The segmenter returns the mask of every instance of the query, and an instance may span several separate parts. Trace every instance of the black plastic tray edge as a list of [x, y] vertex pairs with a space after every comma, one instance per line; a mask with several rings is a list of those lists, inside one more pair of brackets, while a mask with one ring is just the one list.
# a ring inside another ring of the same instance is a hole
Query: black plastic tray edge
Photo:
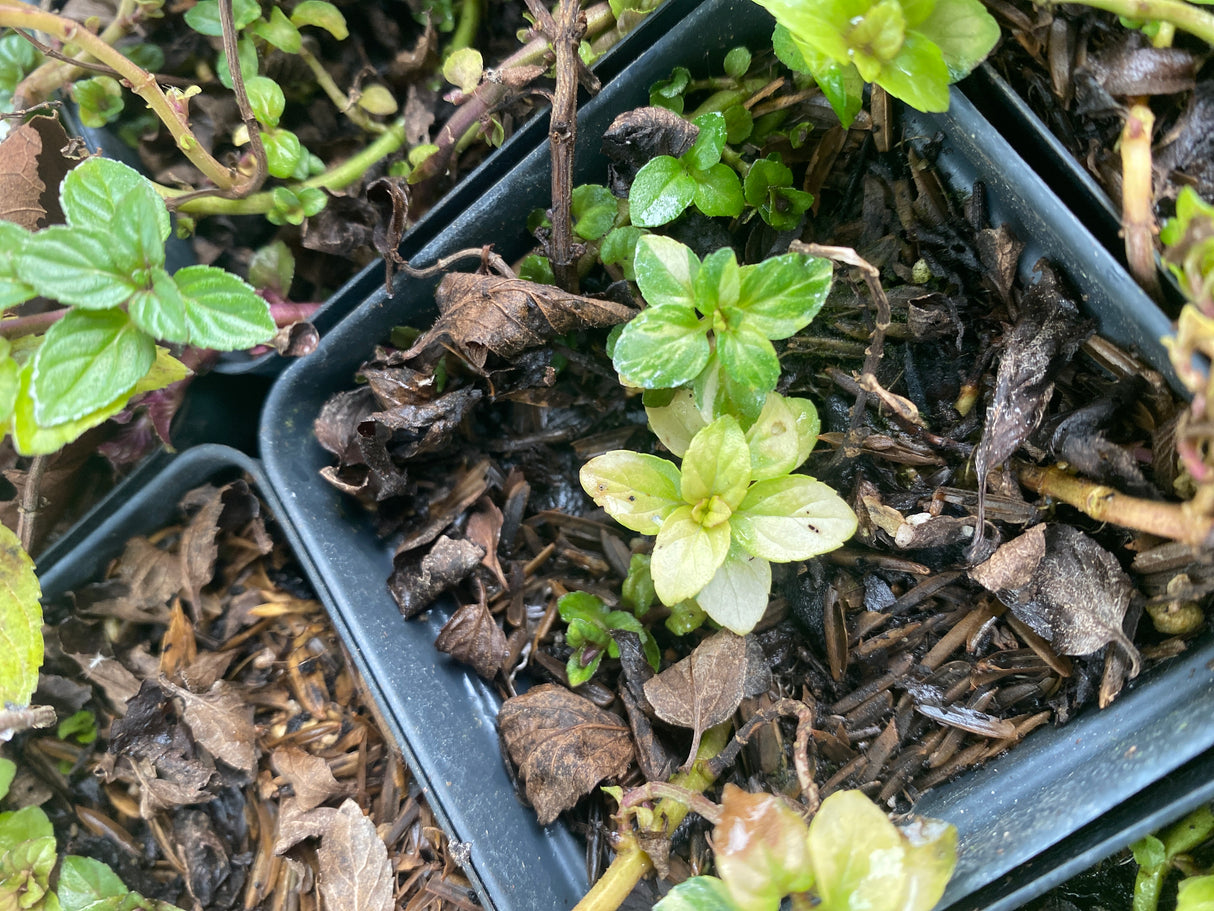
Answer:
[[1207, 751], [1077, 831], [1054, 849], [1037, 856], [1011, 873], [980, 889], [952, 907], [951, 911], [1012, 911], [1139, 840], [1172, 824], [1191, 811], [1214, 800], [1214, 751]]
[[[998, 122], [1003, 133], [1026, 159], [1036, 165], [1046, 182], [1119, 262], [1125, 263], [1125, 247], [1121, 229], [1121, 213], [1112, 198], [1020, 95], [988, 61], [978, 67], [962, 86], [978, 102], [983, 114], [994, 122]], [[1184, 298], [1178, 282], [1156, 252], [1156, 267], [1168, 305], [1178, 309]]]
[[[287, 371], [272, 390], [263, 420], [261, 440], [267, 473], [303, 535], [321, 547], [317, 560], [328, 567], [333, 555], [331, 537], [317, 532], [316, 521], [348, 524], [362, 549], [382, 551], [352, 504], [343, 504], [313, 473], [327, 461], [314, 443], [307, 443], [311, 421], [327, 389], [343, 388], [372, 345], [394, 322], [418, 318], [428, 303], [410, 309], [409, 302], [425, 300], [434, 284], [400, 282], [395, 300], [376, 292], [323, 342], [311, 365], [300, 364]], [[1015, 174], [988, 180], [988, 189], [1013, 193], [1021, 201], [1018, 214], [1029, 225], [1024, 235], [1058, 258], [1059, 251], [1075, 243], [1069, 269], [1075, 281], [1087, 288], [1085, 303], [1097, 311], [1105, 331], [1123, 343], [1136, 345], [1156, 367], [1166, 370], [1167, 362], [1158, 338], [1169, 330], [1168, 320], [1142, 294], [1102, 246], [1070, 214], [961, 95], [957, 93], [951, 114], [919, 118], [924, 139], [945, 125], [957, 129], [956, 139], [987, 166], [1014, 167]], [[1213, 743], [1214, 724], [1207, 724], [1184, 742], [1156, 752], [1124, 741], [1126, 782], [1113, 796], [1103, 770], [1098, 788], [1084, 788], [1085, 804], [1049, 812], [1046, 829], [1027, 843], [1013, 844], [996, 837], [989, 859], [975, 849], [975, 840], [997, 828], [999, 818], [972, 812], [984, 805], [1009, 806], [979, 792], [984, 779], [998, 777], [1001, 761], [933, 794], [938, 814], [957, 822], [967, 844], [946, 902], [956, 902], [1049, 847]], [[649, 81], [692, 56], [708, 57], [707, 47], [728, 47], [730, 42], [762, 30], [763, 20], [743, 5], [736, 14], [715, 12], [722, 4], [713, 2], [698, 9], [683, 26], [697, 35], [694, 44], [672, 35], [638, 61], [638, 80]], [[1135, 737], [1142, 722], [1137, 716], [1159, 703], [1139, 686], [1085, 728], [1068, 727], [1038, 734], [1030, 750], [1043, 768], [1025, 777], [1024, 787], [1040, 773], [1052, 779], [1060, 774], [1049, 751], [1074, 739], [1090, 741], [1084, 755], [1092, 760], [1091, 742], [1110, 736]], [[504, 191], [499, 186], [454, 224], [445, 244], [431, 244], [416, 257], [421, 265], [452, 249], [474, 243], [475, 226], [482, 221], [488, 234]], [[547, 166], [540, 149], [516, 170], [512, 187], [520, 198], [542, 200], [547, 190]], [[355, 608], [375, 621], [399, 628], [389, 615], [395, 608], [370, 603], [388, 600], [378, 579]], [[1208, 641], [1191, 653], [1183, 671], [1174, 663], [1170, 670], [1209, 679], [1205, 664], [1214, 652]], [[1210, 686], [1171, 687], [1170, 692], [1185, 691], [1185, 709], [1214, 700]], [[567, 842], [559, 838], [550, 845], [560, 868], [576, 861]], [[625, 94], [617, 84], [583, 111], [589, 118], [602, 104]], [[461, 684], [477, 702], [487, 697], [484, 685], [465, 676]], [[656, 55], [674, 47], [683, 55], [657, 67]], [[369, 654], [370, 663], [392, 671], [392, 656]], [[421, 773], [458, 778], [463, 774], [438, 766]], [[432, 629], [411, 639], [433, 638], [441, 618]], [[505, 825], [512, 812], [504, 808], [496, 822]], [[491, 727], [493, 714], [486, 714], [480, 722]], [[493, 893], [502, 908], [506, 893]], [[436, 795], [440, 803], [452, 798], [450, 793]], [[1028, 769], [1026, 754], [1017, 763]]]
[[[435, 237], [489, 186], [497, 182], [536, 146], [547, 141], [548, 117], [546, 110], [540, 110], [464, 177], [409, 229], [402, 240], [399, 252], [407, 261]], [[666, 0], [596, 62], [594, 72], [604, 84], [614, 78], [649, 46], [688, 13], [701, 0]], [[363, 300], [383, 281], [384, 265], [377, 260], [364, 268], [333, 294], [315, 311], [310, 321], [322, 336], [349, 313], [349, 302]], [[224, 357], [214, 369], [220, 373], [276, 376], [286, 368], [286, 359], [270, 354], [252, 356], [239, 352]]]

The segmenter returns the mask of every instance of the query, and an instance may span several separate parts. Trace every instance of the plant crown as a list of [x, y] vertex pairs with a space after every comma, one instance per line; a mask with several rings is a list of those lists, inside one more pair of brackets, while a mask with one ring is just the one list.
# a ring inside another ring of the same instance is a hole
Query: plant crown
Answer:
[[577, 591], [564, 594], [558, 601], [558, 609], [561, 617], [567, 624], [566, 641], [574, 650], [567, 663], [566, 669], [570, 685], [575, 687], [589, 680], [598, 668], [604, 653], [613, 658], [619, 658], [619, 648], [611, 634], [611, 630], [624, 630], [635, 633], [639, 636], [645, 658], [656, 673], [660, 667], [660, 656], [658, 646], [633, 613], [625, 610], [610, 610], [598, 596], [586, 592]]
[[792, 0], [754, 0], [773, 14], [778, 24], [772, 43], [784, 63], [795, 70], [812, 74], [845, 126], [849, 126], [861, 107], [863, 83], [876, 83], [895, 97], [920, 110], [940, 112], [948, 109], [950, 84], [964, 77], [991, 52], [999, 37], [999, 26], [980, 0], [820, 0], [811, 4]]

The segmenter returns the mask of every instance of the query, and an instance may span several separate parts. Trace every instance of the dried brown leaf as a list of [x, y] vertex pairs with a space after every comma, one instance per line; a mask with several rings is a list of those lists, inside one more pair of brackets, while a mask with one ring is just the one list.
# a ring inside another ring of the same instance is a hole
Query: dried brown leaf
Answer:
[[450, 345], [475, 367], [484, 368], [489, 352], [508, 359], [529, 348], [537, 347], [558, 336], [580, 329], [614, 326], [636, 315], [633, 309], [608, 300], [600, 300], [568, 293], [553, 287], [514, 278], [463, 273], [447, 273], [435, 293], [440, 315], [434, 325], [403, 355], [409, 359], [438, 346]]
[[394, 569], [389, 581], [389, 589], [404, 616], [412, 617], [426, 610], [442, 592], [462, 581], [479, 566], [484, 554], [481, 548], [466, 539], [449, 537], [444, 535], [425, 553], [398, 554], [394, 561]]
[[395, 875], [388, 858], [387, 850], [374, 825], [353, 800], [347, 799], [338, 809], [328, 830], [322, 834], [318, 855], [320, 892], [328, 911], [393, 911]]
[[486, 604], [481, 601], [461, 606], [444, 625], [434, 643], [437, 648], [458, 660], [472, 666], [480, 676], [491, 680], [498, 672], [510, 651], [505, 634], [495, 621]]
[[470, 514], [465, 529], [465, 534], [469, 540], [483, 548], [486, 553], [481, 562], [493, 575], [503, 589], [510, 587], [501, 568], [497, 555], [503, 523], [503, 513], [489, 497], [483, 497], [478, 501], [475, 511]]
[[185, 863], [187, 888], [197, 904], [204, 907], [210, 906], [217, 896], [217, 892], [230, 875], [233, 867], [228, 851], [216, 830], [209, 815], [199, 809], [183, 809], [173, 814], [173, 834], [177, 849], [177, 856]]
[[137, 537], [129, 540], [115, 568], [115, 578], [126, 583], [126, 595], [92, 604], [87, 611], [94, 615], [108, 616], [139, 623], [167, 623], [169, 619], [168, 603], [182, 588], [181, 564], [175, 555], [154, 546], [145, 539]]
[[1028, 584], [1045, 554], [1045, 538], [1046, 526], [1042, 524], [1029, 529], [1022, 534], [1000, 546], [989, 559], [971, 569], [968, 575], [989, 591], [996, 592], [1005, 589], [1016, 589]]
[[197, 694], [166, 681], [161, 682], [163, 688], [182, 700], [184, 719], [194, 737], [214, 756], [234, 769], [245, 772], [251, 779], [256, 772], [257, 750], [255, 742], [256, 731], [253, 722], [253, 705], [225, 681], [219, 680], [205, 694]]
[[307, 838], [318, 838], [333, 827], [335, 818], [338, 812], [337, 808], [318, 806], [304, 811], [295, 797], [283, 798], [279, 811], [276, 830], [276, 839], [273, 851], [274, 855], [282, 855]]
[[[1058, 653], [1066, 655], [1087, 655], [1112, 642], [1117, 644], [1132, 661], [1130, 676], [1138, 674], [1140, 655], [1121, 628], [1133, 590], [1133, 585], [1115, 557], [1094, 540], [1076, 528], [1064, 525], [1049, 525], [1042, 535], [1044, 552], [1027, 581], [1020, 585], [997, 589], [996, 595], [1025, 624], [1048, 641]], [[1038, 545], [1031, 541], [1026, 547], [1035, 555]], [[1018, 577], [1014, 572], [1009, 578], [1015, 582]], [[1030, 529], [1021, 539], [1036, 532]]]
[[197, 656], [197, 646], [194, 634], [194, 626], [182, 609], [178, 601], [172, 605], [170, 621], [161, 641], [161, 652], [159, 657], [160, 673], [174, 681], [180, 680], [180, 674], [184, 666], [193, 663]]
[[694, 759], [703, 731], [728, 719], [738, 709], [744, 694], [748, 661], [746, 640], [725, 629], [700, 643], [690, 655], [665, 670], [645, 683], [644, 692], [658, 717], [671, 724], [692, 729], [694, 735], [687, 765]]
[[288, 744], [274, 749], [270, 756], [270, 763], [275, 772], [283, 777], [292, 788], [297, 806], [305, 812], [319, 806], [331, 797], [344, 793], [346, 789], [335, 778], [327, 761], [323, 758], [309, 753], [292, 744]]
[[624, 774], [632, 763], [634, 751], [627, 724], [616, 715], [599, 708], [588, 700], [559, 685], [545, 684], [506, 700], [498, 715], [499, 732], [509, 756], [518, 769], [527, 795], [543, 825], [553, 822], [561, 812], [572, 807], [602, 780]]
[[32, 231], [53, 224], [63, 223], [64, 217], [58, 199], [58, 189], [63, 178], [73, 164], [60, 151], [69, 145], [68, 137], [56, 117], [36, 116], [26, 123], [14, 128], [0, 145], [0, 220], [12, 222]]

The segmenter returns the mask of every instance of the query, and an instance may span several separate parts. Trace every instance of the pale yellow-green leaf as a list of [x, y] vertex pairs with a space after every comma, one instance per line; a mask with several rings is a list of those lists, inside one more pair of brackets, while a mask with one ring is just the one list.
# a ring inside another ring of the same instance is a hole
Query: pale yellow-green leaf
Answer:
[[384, 85], [373, 84], [363, 87], [358, 103], [359, 107], [371, 114], [379, 116], [390, 116], [398, 111], [398, 104], [390, 91]]
[[21, 370], [17, 395], [8, 430], [12, 434], [14, 446], [19, 454], [31, 456], [49, 454], [57, 451], [89, 430], [121, 411], [133, 396], [167, 386], [190, 375], [190, 370], [163, 348], [157, 347], [155, 360], [152, 367], [128, 393], [119, 396], [107, 405], [76, 420], [43, 428], [34, 419], [32, 398], [29, 393], [30, 363]]
[[725, 559], [730, 547], [729, 522], [723, 522], [711, 527], [705, 527], [692, 518], [693, 507], [684, 505], [670, 513], [663, 522], [656, 539], [651, 562], [651, 571], [656, 593], [665, 605], [672, 606], [686, 599], [695, 597], [711, 580]]
[[473, 92], [481, 80], [483, 73], [483, 59], [481, 53], [470, 46], [453, 52], [443, 64], [442, 72], [444, 79], [456, 86], [466, 94]]
[[41, 593], [33, 561], [22, 547], [15, 533], [5, 526], [0, 526], [0, 705], [11, 704], [21, 707], [27, 706], [37, 684], [38, 672], [43, 660]]

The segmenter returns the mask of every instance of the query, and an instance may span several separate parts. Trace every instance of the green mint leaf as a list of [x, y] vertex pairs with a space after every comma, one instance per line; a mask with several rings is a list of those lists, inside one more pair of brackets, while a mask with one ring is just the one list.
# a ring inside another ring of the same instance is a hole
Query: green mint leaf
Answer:
[[[285, 108], [285, 95], [277, 82], [265, 76], [255, 76], [247, 81], [246, 88], [253, 114], [259, 123], [268, 128], [277, 127], [281, 116]], [[281, 13], [276, 7], [275, 13]]]
[[784, 400], [794, 412], [797, 430], [798, 449], [795, 467], [801, 465], [809, 456], [817, 442], [821, 430], [819, 415], [813, 402], [807, 399], [796, 397], [789, 397]]
[[271, 11], [269, 20], [263, 20], [259, 22], [251, 29], [252, 33], [265, 40], [271, 45], [288, 54], [295, 54], [299, 52], [302, 46], [302, 37], [298, 29], [280, 8], [276, 6]]
[[791, 253], [767, 259], [755, 265], [744, 267], [738, 306], [745, 310], [748, 324], [770, 339], [781, 339], [789, 337], [810, 323], [820, 310], [830, 289], [832, 277], [832, 266], [828, 260]]
[[660, 405], [652, 405], [646, 400], [646, 411], [650, 428], [666, 448], [677, 457], [682, 458], [695, 435], [708, 424], [696, 406], [693, 393], [690, 389], [683, 387], [674, 390], [668, 401]]
[[726, 74], [738, 80], [746, 75], [750, 67], [752, 58], [750, 50], [744, 46], [739, 46], [731, 49], [726, 55], [723, 62], [723, 68]]
[[560, 597], [557, 602], [558, 610], [562, 620], [567, 624], [577, 619], [601, 626], [608, 612], [604, 603], [599, 597], [591, 593], [580, 591], [571, 591]]
[[223, 350], [241, 350], [266, 342], [274, 335], [276, 328], [267, 303], [248, 284], [237, 277], [218, 268], [196, 265], [179, 270], [173, 278], [186, 304], [190, 343], [197, 346]]
[[[608, 613], [604, 619], [604, 624], [607, 630], [625, 630], [644, 635], [644, 628], [638, 619], [629, 612], [621, 610], [615, 610]], [[618, 657], [618, 648], [612, 653], [612, 657]]]
[[120, 221], [152, 222], [161, 243], [168, 237], [171, 227], [167, 208], [148, 179], [130, 167], [111, 159], [92, 157], [81, 163], [67, 174], [61, 187], [60, 200], [67, 221], [71, 226], [109, 231]]
[[18, 83], [39, 64], [42, 55], [27, 40], [15, 33], [8, 33], [0, 37], [0, 99], [11, 96]]
[[88, 128], [101, 128], [117, 118], [124, 106], [121, 87], [117, 80], [109, 76], [100, 76], [78, 81], [72, 84], [70, 95], [78, 106], [81, 123]]
[[583, 665], [584, 649], [579, 648], [567, 659], [566, 671], [570, 688], [575, 688], [585, 683], [594, 675], [601, 663], [604, 654], [602, 650], [597, 651], [592, 660], [587, 664]]
[[128, 275], [137, 286], [145, 283], [147, 270], [158, 268], [164, 264], [166, 234], [161, 234], [162, 226], [157, 213], [165, 211], [164, 203], [146, 181], [129, 189], [116, 203], [124, 214], [112, 225], [113, 260], [117, 269]]
[[166, 61], [164, 52], [158, 45], [147, 42], [141, 42], [136, 44], [126, 45], [118, 48], [125, 57], [143, 69], [153, 73], [165, 71]]
[[304, 151], [299, 139], [293, 132], [285, 129], [274, 129], [260, 134], [266, 154], [268, 173], [273, 176], [284, 179], [292, 177], [302, 158]]
[[0, 585], [0, 705], [27, 706], [37, 686], [39, 670], [43, 661], [42, 612], [40, 602], [41, 592], [32, 559], [23, 549], [17, 536], [5, 526], [0, 525]]
[[[248, 36], [241, 36], [237, 43], [238, 63], [242, 77], [246, 82], [258, 74], [259, 64], [259, 58], [256, 46], [252, 38]], [[216, 73], [220, 83], [226, 88], [232, 91], [233, 85], [226, 53], [221, 50], [217, 56], [216, 67]]]
[[[222, 25], [217, 0], [200, 0], [194, 6], [187, 10], [184, 17], [187, 25], [199, 33], [212, 37], [222, 37]], [[233, 0], [233, 16], [235, 27], [239, 31], [256, 21], [262, 14], [257, 0]]]
[[16, 773], [16, 765], [13, 761], [0, 756], [0, 800], [3, 800], [8, 794]]
[[164, 387], [185, 378], [191, 371], [170, 355], [166, 348], [157, 348], [155, 362], [151, 370], [128, 391], [115, 397], [111, 402], [82, 418], [48, 427], [39, 424], [34, 417], [34, 400], [30, 393], [32, 369], [32, 363], [27, 363], [20, 373], [18, 393], [9, 427], [16, 451], [23, 456], [45, 455], [55, 452], [123, 409], [133, 396]]
[[990, 54], [1000, 36], [999, 25], [980, 0], [937, 0], [929, 15], [915, 23], [908, 13], [908, 20], [917, 31], [939, 48], [949, 72], [950, 80], [955, 82], [965, 77]]
[[651, 571], [657, 595], [664, 604], [671, 605], [696, 596], [710, 581], [724, 561], [730, 546], [730, 525], [726, 521], [707, 528], [692, 517], [693, 506], [684, 504], [669, 514], [658, 531], [651, 560]]
[[859, 791], [836, 791], [825, 799], [810, 826], [808, 845], [815, 875], [815, 888], [826, 908], [868, 907], [878, 911], [892, 911], [906, 907], [908, 883], [903, 840], [884, 812]]
[[115, 872], [106, 864], [97, 860], [74, 855], [70, 855], [63, 858], [59, 878], [58, 893], [62, 911], [91, 909], [102, 904], [105, 900], [125, 896], [129, 891]]
[[31, 232], [12, 222], [0, 221], [0, 311], [24, 302], [37, 294], [35, 288], [19, 276], [18, 261]]
[[614, 195], [603, 185], [581, 185], [573, 189], [572, 196], [572, 214], [575, 221], [573, 228], [575, 233], [585, 240], [593, 241], [604, 237], [613, 228], [619, 209], [619, 205]]
[[1189, 876], [1179, 882], [1176, 911], [1207, 911], [1214, 906], [1214, 875]]
[[642, 227], [653, 227], [668, 223], [680, 215], [694, 199], [696, 192], [696, 181], [679, 161], [670, 156], [660, 155], [649, 161], [638, 171], [629, 193], [629, 210], [632, 224]]
[[131, 299], [128, 309], [128, 313], [137, 326], [153, 338], [163, 341], [183, 344], [191, 342], [186, 303], [172, 277], [162, 269], [156, 269], [152, 275], [152, 288], [139, 290]]
[[831, 2], [827, 3], [806, 3], [802, 0], [754, 0], [772, 14], [778, 23], [786, 28], [797, 45], [811, 48], [819, 54], [842, 63], [847, 61], [850, 49], [845, 36], [852, 18], [863, 13], [868, 4]]
[[650, 88], [650, 104], [654, 106], [663, 107], [681, 114], [684, 108], [684, 100], [683, 95], [691, 79], [690, 71], [683, 67], [676, 67], [667, 80], [660, 80]]
[[907, 907], [912, 911], [929, 911], [936, 906], [943, 894], [956, 866], [958, 833], [955, 827], [940, 820], [924, 818], [916, 818], [909, 824], [902, 824], [897, 827], [905, 845], [908, 864], [907, 872], [910, 883], [907, 892], [913, 898]]
[[710, 423], [693, 438], [684, 457], [681, 480], [681, 493], [684, 501], [693, 504], [716, 496], [733, 510], [742, 502], [751, 480], [750, 454], [743, 434], [735, 417], [725, 415]]
[[910, 33], [906, 37], [897, 56], [881, 67], [878, 77], [874, 80], [892, 95], [919, 110], [929, 112], [942, 112], [948, 110], [950, 74], [939, 47], [918, 33]]
[[473, 47], [463, 47], [450, 54], [443, 64], [442, 73], [444, 79], [461, 90], [465, 94], [470, 94], [474, 91], [480, 82], [484, 72], [483, 55]]
[[901, 52], [906, 35], [906, 23], [899, 0], [879, 0], [872, 4], [864, 15], [850, 24], [847, 35], [850, 51], [850, 57], [864, 79], [870, 82], [878, 81], [883, 66], [894, 59]]
[[796, 41], [786, 28], [778, 24], [773, 34], [773, 46], [778, 58], [793, 70], [810, 73], [821, 89], [844, 127], [849, 129], [863, 106], [864, 81], [853, 64], [847, 60], [838, 61], [808, 45]]
[[655, 534], [667, 517], [682, 502], [679, 492], [680, 477], [678, 468], [668, 461], [655, 456], [618, 449], [592, 459], [582, 467], [579, 477], [583, 489], [595, 502], [624, 527], [642, 534]]
[[724, 115], [718, 111], [710, 111], [696, 118], [693, 122], [698, 128], [698, 134], [691, 147], [683, 154], [681, 161], [689, 171], [706, 170], [719, 162], [726, 142], [727, 128]]
[[723, 112], [726, 119], [727, 132], [726, 136], [728, 145], [738, 145], [746, 141], [754, 133], [754, 119], [750, 111], [741, 104], [733, 104]]
[[766, 398], [764, 406], [757, 420], [744, 434], [750, 454], [752, 478], [757, 481], [784, 476], [800, 464], [797, 460], [800, 453], [797, 413], [786, 398], [772, 391]]
[[770, 191], [775, 188], [792, 186], [793, 172], [774, 155], [753, 162], [744, 180], [744, 196], [747, 203], [753, 207], [758, 208], [768, 201]]
[[847, 503], [828, 485], [804, 475], [791, 475], [754, 483], [732, 517], [734, 537], [748, 553], [775, 562], [802, 560], [836, 549], [854, 534], [858, 522]]
[[0, 819], [3, 823], [0, 827], [0, 855], [25, 842], [48, 839], [54, 841], [54, 830], [45, 812], [39, 806], [28, 806], [11, 812], [0, 813]]
[[636, 280], [636, 275], [633, 263], [638, 240], [645, 232], [640, 228], [630, 225], [613, 228], [606, 236], [600, 248], [600, 259], [605, 264], [615, 264], [620, 266], [626, 280]]
[[650, 571], [650, 556], [646, 554], [633, 554], [630, 559], [628, 573], [621, 587], [621, 600], [638, 616], [643, 616], [649, 609], [656, 598]]
[[74, 309], [50, 327], [32, 361], [31, 393], [34, 401], [34, 418], [45, 427], [79, 419], [111, 402], [115, 397], [129, 391], [151, 368], [156, 358], [154, 340], [133, 323], [126, 313], [116, 310], [91, 311]]
[[128, 273], [117, 266], [113, 260], [114, 244], [112, 235], [97, 229], [87, 229], [61, 225], [44, 229], [28, 237], [17, 263], [19, 276], [42, 295], [65, 304], [90, 309], [107, 309], [117, 307], [126, 301], [138, 288]]
[[764, 334], [752, 325], [737, 319], [740, 324], [736, 329], [717, 333], [717, 355], [724, 371], [734, 383], [765, 393], [773, 391], [780, 377], [780, 363], [774, 347]]
[[723, 163], [717, 163], [706, 170], [691, 172], [694, 183], [693, 203], [705, 215], [712, 217], [722, 216], [735, 217], [741, 213], [744, 206], [744, 199], [741, 181], [734, 169]]
[[716, 877], [700, 875], [690, 878], [676, 885], [657, 903], [653, 906], [653, 911], [740, 911], [730, 898], [729, 893], [722, 881]]
[[20, 367], [10, 354], [11, 346], [7, 339], [0, 339], [0, 427], [6, 425], [11, 418], [20, 386]]
[[342, 41], [348, 37], [348, 28], [343, 15], [336, 6], [324, 0], [304, 0], [293, 8], [290, 21], [298, 27], [315, 26], [325, 29], [337, 40]]
[[710, 349], [707, 333], [693, 309], [678, 305], [650, 306], [624, 326], [617, 338], [612, 363], [625, 384], [640, 388], [671, 388], [686, 384], [698, 375], [708, 361]]
[[765, 614], [770, 599], [771, 569], [769, 561], [749, 555], [734, 544], [725, 560], [709, 582], [696, 596], [696, 602], [715, 622], [739, 635], [747, 635]]
[[257, 290], [270, 290], [285, 298], [289, 296], [289, 292], [295, 272], [295, 259], [290, 249], [284, 241], [276, 240], [256, 250], [250, 260], [248, 270], [248, 280]]
[[693, 308], [697, 305], [695, 281], [701, 263], [690, 248], [672, 238], [658, 235], [645, 235], [638, 238], [634, 261], [637, 283], [646, 302], [652, 307], [671, 305]]
[[735, 307], [740, 293], [742, 272], [732, 248], [724, 247], [713, 252], [704, 259], [694, 281], [694, 292], [697, 309], [707, 316], [720, 309]]
[[546, 257], [538, 254], [528, 254], [521, 262], [518, 269], [518, 276], [522, 279], [540, 284], [556, 285], [555, 274], [552, 268], [550, 260]]

